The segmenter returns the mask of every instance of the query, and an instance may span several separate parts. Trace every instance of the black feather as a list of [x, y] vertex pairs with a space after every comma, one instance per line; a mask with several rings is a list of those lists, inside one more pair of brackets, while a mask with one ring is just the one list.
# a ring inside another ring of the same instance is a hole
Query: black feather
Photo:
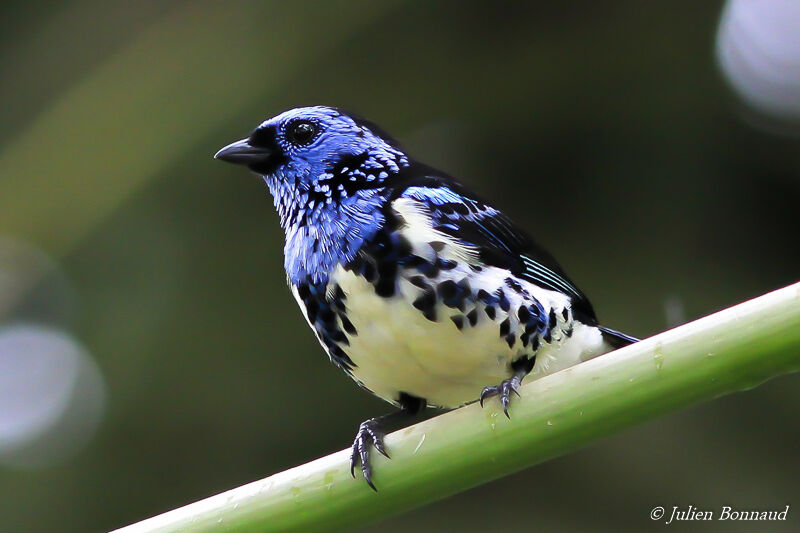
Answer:
[[636, 338], [612, 329], [601, 326], [597, 326], [601, 332], [604, 339], [607, 342], [616, 349], [632, 344], [641, 340]]

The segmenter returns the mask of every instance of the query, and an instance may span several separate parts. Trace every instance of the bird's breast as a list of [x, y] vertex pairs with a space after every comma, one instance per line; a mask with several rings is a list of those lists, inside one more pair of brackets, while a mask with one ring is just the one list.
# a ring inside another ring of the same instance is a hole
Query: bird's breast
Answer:
[[294, 285], [293, 290], [310, 324], [332, 359], [362, 385], [384, 399], [395, 403], [402, 392], [427, 400], [430, 405], [453, 407], [475, 400], [485, 386], [496, 384], [513, 373], [515, 366], [536, 363], [533, 373], [543, 373], [563, 366], [567, 358], [581, 358], [584, 349], [567, 354], [563, 349], [572, 337], [583, 337], [583, 327], [573, 321], [566, 295], [536, 287], [499, 268], [476, 264], [468, 252], [451, 240], [424, 233], [398, 230], [377, 240], [376, 249], [365, 249], [354, 261], [333, 270], [325, 286]]

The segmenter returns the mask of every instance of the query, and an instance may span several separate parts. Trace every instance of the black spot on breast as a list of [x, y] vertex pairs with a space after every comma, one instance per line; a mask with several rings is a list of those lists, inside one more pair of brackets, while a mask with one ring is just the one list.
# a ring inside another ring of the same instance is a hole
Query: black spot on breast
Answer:
[[333, 293], [334, 297], [336, 300], [345, 301], [347, 297], [340, 285], [336, 285], [336, 286]]
[[[395, 295], [400, 267], [410, 268], [416, 266], [422, 274], [428, 275], [428, 271], [423, 271], [428, 263], [422, 258], [411, 254], [411, 246], [408, 240], [397, 232], [385, 227], [374, 236], [372, 240], [363, 246], [357, 258], [345, 265], [345, 269], [355, 269], [360, 266], [364, 278], [372, 284], [377, 295], [387, 298]], [[418, 286], [423, 287], [419, 280], [413, 278], [411, 282]], [[397, 219], [389, 213], [384, 213], [388, 218]], [[368, 266], [374, 263], [374, 269]]]
[[426, 289], [430, 288], [430, 286], [425, 280], [422, 276], [414, 276], [410, 278], [409, 277], [409, 282], [413, 284], [415, 286], [422, 289]]
[[417, 266], [417, 270], [427, 277], [430, 278], [434, 278], [438, 276], [441, 269], [438, 262], [431, 263], [429, 262], [424, 262]]
[[526, 306], [522, 305], [518, 308], [517, 314], [520, 322], [523, 323], [527, 323], [530, 318], [530, 312]]
[[500, 307], [504, 312], [508, 312], [510, 309], [510, 303], [501, 287], [494, 292], [498, 299], [498, 303]]
[[503, 337], [509, 333], [510, 329], [510, 322], [508, 318], [505, 318], [500, 324], [500, 336]]
[[475, 326], [478, 318], [477, 309], [472, 309], [466, 316], [471, 326]]
[[438, 293], [445, 305], [452, 308], [456, 308], [463, 311], [465, 299], [469, 294], [463, 290], [463, 287], [451, 280], [445, 280], [437, 286]]
[[330, 348], [329, 353], [334, 362], [342, 368], [349, 373], [353, 368], [358, 367], [350, 358], [344, 350], [338, 345], [334, 345], [334, 346]]
[[450, 318], [451, 320], [456, 326], [458, 330], [462, 330], [464, 325], [464, 320], [462, 316], [451, 316]]
[[494, 320], [496, 316], [496, 312], [494, 307], [489, 305], [487, 305], [484, 309], [485, 312], [488, 317], [492, 320]]
[[437, 290], [440, 296], [445, 300], [453, 298], [458, 294], [459, 288], [453, 280], [445, 280], [438, 285]]
[[351, 335], [357, 335], [357, 330], [347, 316], [341, 313], [340, 317], [342, 324], [342, 326], [347, 333]]
[[422, 290], [422, 295], [417, 298], [413, 303], [414, 307], [420, 310], [424, 310], [429, 309], [434, 307], [436, 303], [436, 296], [434, 291], [430, 287]]
[[549, 328], [552, 329], [556, 327], [557, 323], [557, 319], [556, 315], [555, 310], [551, 308], [549, 315]]
[[331, 304], [333, 308], [340, 311], [346, 311], [346, 306], [344, 302], [346, 301], [346, 297], [344, 293], [338, 285], [331, 298]]
[[505, 340], [510, 348], [514, 348], [513, 347], [515, 343], [516, 339], [515, 335], [513, 333], [509, 333], [509, 334], [505, 336]]
[[440, 241], [435, 241], [428, 243], [435, 252], [440, 252], [444, 249], [446, 245], [444, 242]]
[[538, 350], [540, 343], [538, 336], [531, 336], [530, 339], [531, 349], [534, 351]]
[[350, 345], [349, 341], [345, 333], [337, 329], [332, 331], [331, 338], [334, 342], [348, 346]]
[[394, 295], [395, 291], [395, 285], [397, 273], [397, 264], [393, 261], [387, 260], [382, 262], [378, 266], [378, 279], [375, 285], [375, 293], [382, 297], [389, 297]]

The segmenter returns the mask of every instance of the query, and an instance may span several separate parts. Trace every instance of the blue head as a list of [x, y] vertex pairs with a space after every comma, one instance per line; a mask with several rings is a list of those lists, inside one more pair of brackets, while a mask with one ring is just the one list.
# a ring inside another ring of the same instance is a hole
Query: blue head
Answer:
[[308, 277], [314, 282], [323, 282], [336, 266], [351, 261], [363, 243], [374, 235], [384, 222], [381, 210], [388, 195], [387, 184], [410, 162], [397, 143], [373, 124], [334, 108], [317, 106], [292, 109], [263, 122], [247, 138], [228, 145], [216, 154], [216, 158], [248, 166], [251, 170], [263, 176], [271, 192], [282, 226], [286, 232], [285, 265], [290, 281], [296, 283]]

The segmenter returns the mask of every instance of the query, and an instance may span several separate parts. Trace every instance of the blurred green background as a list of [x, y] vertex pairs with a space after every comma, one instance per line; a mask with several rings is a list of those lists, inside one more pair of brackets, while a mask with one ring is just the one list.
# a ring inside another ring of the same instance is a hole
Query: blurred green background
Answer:
[[[800, 143], [791, 122], [765, 120], [734, 95], [715, 59], [715, 43], [722, 2], [426, 2], [186, 2], [73, 0], [69, 2], [6, 2], [0, 25], [0, 309], [0, 332], [47, 327], [81, 355], [91, 379], [66, 385], [65, 399], [84, 391], [88, 403], [66, 425], [81, 430], [68, 451], [47, 452], [66, 438], [57, 429], [43, 429], [3, 451], [3, 439], [16, 419], [0, 418], [0, 532], [86, 532], [115, 528], [347, 447], [360, 421], [390, 408], [361, 390], [326, 360], [284, 284], [281, 232], [265, 185], [256, 177], [210, 158], [219, 147], [244, 136], [263, 119], [295, 105], [328, 104], [351, 109], [385, 126], [418, 158], [454, 174], [502, 208], [546, 245], [591, 298], [604, 324], [644, 337], [800, 279]], [[640, 531], [654, 526], [648, 515], [654, 505], [772, 509], [798, 503], [799, 376], [790, 376], [632, 430], [565, 457], [366, 529], [370, 531]], [[754, 524], [702, 523], [702, 531], [749, 531]], [[763, 530], [798, 530], [800, 507], [782, 524], [759, 524]]]

